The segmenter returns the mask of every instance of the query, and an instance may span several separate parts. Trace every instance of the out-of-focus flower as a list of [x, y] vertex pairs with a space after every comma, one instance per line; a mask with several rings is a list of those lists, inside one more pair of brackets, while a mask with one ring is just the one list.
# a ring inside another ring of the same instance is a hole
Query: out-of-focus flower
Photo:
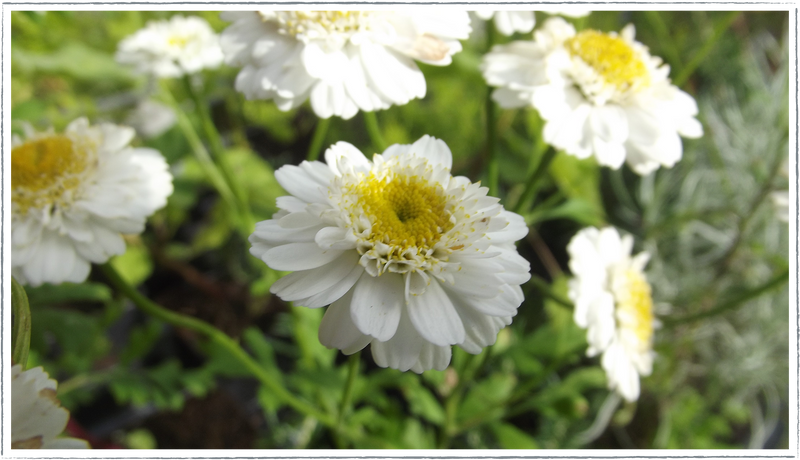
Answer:
[[178, 15], [167, 21], [149, 21], [147, 26], [121, 41], [118, 46], [116, 57], [117, 62], [133, 66], [138, 73], [151, 74], [160, 78], [173, 78], [195, 73], [207, 68], [211, 69], [216, 68], [223, 62], [223, 56], [219, 44], [219, 38], [206, 21], [199, 17], [193, 16], [186, 17]]
[[574, 236], [567, 247], [570, 257], [569, 267], [575, 277], [570, 281], [569, 296], [575, 304], [574, 318], [578, 326], [587, 329], [588, 350], [586, 355], [593, 356], [602, 353], [601, 363], [607, 375], [610, 389], [615, 389], [628, 401], [635, 401], [640, 393], [639, 375], [647, 376], [651, 373], [654, 354], [652, 347], [654, 329], [658, 324], [654, 317], [651, 289], [643, 271], [650, 255], [644, 252], [631, 257], [633, 241], [629, 234], [621, 237], [616, 229], [609, 227], [601, 230], [594, 228], [583, 229]]
[[[482, 10], [476, 10], [475, 12], [478, 17], [486, 21], [494, 19], [494, 25], [500, 33], [507, 36], [511, 36], [516, 32], [527, 33], [532, 31], [536, 23], [534, 11], [504, 11]], [[573, 17], [580, 17], [588, 15], [591, 11], [577, 8], [570, 10], [547, 11], [547, 13], [563, 15]]]
[[156, 210], [164, 206], [173, 189], [172, 178], [164, 159], [158, 151], [146, 148], [131, 148], [129, 144], [134, 135], [134, 129], [108, 124], [90, 125], [84, 117], [71, 122], [62, 135], [52, 132], [36, 133], [28, 126], [25, 141], [14, 136], [11, 157], [11, 180], [12, 226], [11, 230], [13, 275], [22, 283], [37, 286], [43, 283], [82, 282], [88, 275], [91, 262], [103, 263], [113, 255], [125, 253], [125, 244], [121, 234], [136, 234], [143, 231], [146, 218]]
[[670, 83], [668, 77], [669, 69], [659, 58], [650, 56], [646, 47], [634, 40], [633, 25], [626, 26], [620, 34], [585, 30], [576, 34], [574, 27], [560, 18], [551, 18], [535, 34], [532, 42], [519, 41], [495, 47], [485, 58], [481, 68], [489, 85], [500, 87], [492, 93], [494, 100], [504, 107], [534, 106], [546, 121], [543, 134], [546, 142], [579, 158], [587, 158], [593, 154], [601, 165], [618, 168], [626, 161], [635, 172], [644, 176], [661, 166], [672, 167], [682, 156], [681, 136], [693, 138], [702, 136], [702, 125], [696, 120], [697, 106], [693, 98]]
[[69, 412], [61, 407], [56, 395], [57, 382], [51, 378], [39, 367], [23, 371], [21, 365], [13, 365], [12, 370], [11, 393], [11, 448], [16, 449], [85, 449], [90, 447], [86, 441], [73, 438], [57, 438], [64, 430], [69, 419]]
[[221, 44], [228, 64], [243, 67], [236, 79], [235, 87], [249, 99], [274, 99], [280, 109], [285, 111], [299, 106], [308, 98], [316, 115], [325, 118], [335, 115], [348, 120], [360, 110], [374, 111], [408, 103], [411, 99], [425, 97], [426, 83], [414, 60], [441, 66], [450, 64], [452, 55], [462, 49], [458, 39], [466, 39], [471, 31], [468, 14], [464, 11], [448, 11], [440, 12], [420, 10], [413, 12], [368, 11], [294, 11], [224, 12], [221, 17], [234, 23], [222, 33]]
[[168, 106], [152, 100], [147, 99], [139, 103], [126, 119], [126, 123], [134, 128], [141, 137], [148, 138], [153, 138], [159, 136], [168, 130], [175, 124], [177, 117], [173, 109]]
[[[790, 218], [790, 212], [789, 207], [790, 203], [789, 194], [789, 190], [779, 190], [774, 192], [770, 196], [778, 219], [785, 222], [788, 222]], [[789, 178], [788, 163], [788, 159], [783, 162], [779, 171], [780, 175], [787, 179]]]
[[524, 297], [519, 286], [529, 279], [529, 263], [517, 253], [514, 243], [528, 233], [522, 217], [503, 209], [496, 198], [487, 196], [488, 189], [459, 176], [451, 177], [452, 153], [443, 141], [426, 136], [411, 145], [393, 145], [370, 161], [356, 148], [342, 141], [326, 150], [326, 163], [305, 161], [299, 166], [285, 166], [276, 172], [277, 181], [292, 195], [277, 199], [280, 210], [272, 219], [258, 223], [251, 238], [251, 253], [276, 270], [295, 271], [273, 284], [271, 291], [285, 300], [314, 309], [330, 304], [320, 326], [319, 337], [322, 344], [351, 354], [371, 344], [372, 355], [379, 366], [419, 372], [433, 368], [443, 370], [450, 362], [452, 344], [474, 354], [495, 342], [498, 331], [510, 323]]

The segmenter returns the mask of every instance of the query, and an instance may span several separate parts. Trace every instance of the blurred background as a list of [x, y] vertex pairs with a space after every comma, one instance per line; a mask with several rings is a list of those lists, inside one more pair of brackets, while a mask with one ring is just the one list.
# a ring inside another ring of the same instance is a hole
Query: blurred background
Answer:
[[[683, 140], [684, 158], [675, 166], [641, 178], [625, 167], [615, 171], [559, 153], [542, 180], [529, 236], [519, 243], [519, 252], [531, 262], [532, 273], [556, 294], [547, 298], [532, 282], [524, 286], [526, 298], [511, 326], [501, 331], [497, 344], [473, 359], [458, 349], [448, 370], [415, 374], [380, 368], [363, 352], [350, 422], [366, 431], [356, 448], [435, 448], [437, 431], [453, 410], [457, 424], [449, 445], [456, 448], [788, 448], [789, 385], [788, 212], [774, 207], [771, 194], [788, 189], [788, 12], [613, 12], [603, 11], [570, 22], [608, 32], [634, 23], [638, 39], [670, 65], [673, 81], [696, 98], [705, 132], [701, 139]], [[241, 342], [277, 380], [318, 407], [336, 409], [345, 381], [344, 356], [319, 344], [316, 333], [323, 311], [292, 307], [268, 293], [279, 274], [248, 254], [249, 243], [236, 232], [228, 209], [204, 176], [185, 134], [186, 124], [199, 125], [195, 105], [180, 80], [156, 82], [136, 75], [113, 61], [117, 43], [152, 20], [170, 18], [173, 12], [15, 12], [11, 12], [11, 130], [20, 131], [23, 123], [60, 130], [78, 116], [136, 126], [136, 144], [158, 149], [172, 166], [175, 189], [166, 208], [153, 215], [144, 234], [127, 240], [128, 251], [111, 262], [132, 284], [161, 306], [205, 320]], [[190, 331], [174, 328], [143, 314], [111, 289], [101, 273], [93, 273], [87, 283], [28, 288], [33, 320], [30, 367], [41, 365], [59, 382], [58, 396], [73, 415], [67, 433], [90, 440], [94, 448], [335, 448], [330, 431], [280, 403], [229, 356]], [[647, 270], [662, 327], [656, 331], [654, 374], [642, 379], [642, 394], [636, 404], [615, 404], [597, 359], [586, 358], [585, 332], [575, 325], [566, 298], [568, 241], [579, 229], [611, 224], [635, 236], [635, 250], [652, 254]], [[257, 221], [269, 219], [282, 192], [272, 171], [305, 159], [317, 120], [308, 103], [291, 112], [280, 112], [272, 101], [247, 101], [232, 88], [237, 69], [224, 66], [197, 79], [238, 178], [246, 190]], [[485, 174], [487, 86], [477, 67], [487, 49], [484, 22], [473, 16], [473, 34], [448, 67], [421, 66], [428, 84], [427, 97], [376, 114], [386, 143], [411, 143], [426, 133], [445, 140], [454, 154], [453, 173], [478, 181]], [[496, 110], [502, 202], [517, 200], [533, 158], [545, 154], [536, 110]], [[345, 139], [368, 155], [376, 152], [359, 114], [351, 120], [333, 119], [323, 146]], [[205, 18], [218, 32], [226, 28], [216, 12], [181, 12]], [[496, 43], [529, 38], [530, 34], [496, 38]], [[460, 401], [450, 397], [456, 387], [464, 391]], [[537, 12], [537, 28], [548, 17]]]

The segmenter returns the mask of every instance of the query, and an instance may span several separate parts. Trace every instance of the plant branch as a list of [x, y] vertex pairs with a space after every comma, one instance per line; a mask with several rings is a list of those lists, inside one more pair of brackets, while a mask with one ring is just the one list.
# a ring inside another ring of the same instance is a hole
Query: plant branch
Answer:
[[12, 362], [15, 364], [20, 364], [24, 371], [26, 368], [30, 346], [31, 328], [31, 320], [30, 309], [27, 295], [25, 289], [11, 276], [12, 292], [12, 312], [13, 316], [12, 333]]

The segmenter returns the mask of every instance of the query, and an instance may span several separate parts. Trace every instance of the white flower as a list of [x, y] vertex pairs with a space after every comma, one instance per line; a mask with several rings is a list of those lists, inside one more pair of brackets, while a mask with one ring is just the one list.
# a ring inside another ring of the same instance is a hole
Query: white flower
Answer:
[[790, 218], [790, 214], [789, 205], [790, 205], [789, 192], [788, 190], [779, 190], [771, 193], [771, 197], [775, 211], [776, 215], [778, 219], [784, 222], [788, 222]]
[[452, 55], [462, 49], [458, 39], [466, 39], [471, 31], [468, 14], [464, 11], [436, 11], [420, 10], [415, 12], [359, 11], [224, 12], [220, 17], [234, 23], [222, 33], [221, 44], [228, 64], [243, 67], [236, 79], [235, 87], [249, 99], [274, 99], [280, 110], [291, 110], [310, 98], [312, 108], [319, 117], [326, 118], [334, 115], [347, 119], [353, 117], [359, 110], [374, 111], [408, 103], [411, 99], [424, 97], [426, 92], [424, 76], [413, 60], [441, 66], [450, 64]]
[[646, 175], [661, 166], [671, 167], [682, 157], [682, 146], [680, 136], [695, 138], [702, 135], [702, 126], [695, 118], [697, 106], [693, 98], [670, 83], [668, 77], [669, 69], [659, 58], [650, 56], [646, 47], [634, 40], [633, 25], [625, 26], [620, 35], [587, 30], [577, 33], [573, 27], [561, 18], [551, 18], [535, 34], [532, 42], [519, 41], [495, 47], [484, 59], [482, 70], [489, 85], [501, 87], [493, 92], [493, 99], [504, 107], [534, 106], [546, 121], [543, 133], [546, 142], [579, 158], [587, 158], [593, 154], [601, 165], [618, 168], [626, 161], [637, 174]]
[[84, 449], [90, 447], [86, 441], [73, 438], [57, 438], [64, 430], [69, 419], [69, 412], [61, 407], [56, 395], [57, 382], [53, 380], [39, 367], [23, 371], [21, 365], [14, 365], [12, 369], [11, 392], [11, 448], [16, 449]]
[[84, 117], [72, 122], [61, 135], [53, 132], [37, 133], [28, 127], [27, 140], [14, 137], [11, 155], [12, 262], [13, 274], [20, 283], [37, 286], [43, 283], [83, 282], [89, 274], [90, 262], [103, 263], [113, 255], [125, 252], [125, 244], [121, 234], [136, 234], [143, 231], [146, 218], [156, 210], [164, 206], [167, 198], [172, 192], [172, 179], [164, 159], [158, 151], [145, 148], [133, 148], [128, 145], [135, 134], [133, 129], [109, 124], [101, 124], [92, 127]]
[[[475, 12], [478, 17], [487, 21], [493, 18], [496, 29], [502, 34], [506, 36], [511, 36], [516, 32], [527, 33], [532, 31], [536, 23], [534, 11], [507, 11], [477, 10]], [[590, 14], [589, 10], [575, 8], [571, 10], [545, 11], [549, 14], [558, 14], [573, 17], [581, 17]]]
[[137, 73], [150, 74], [160, 78], [171, 78], [196, 73], [206, 68], [210, 69], [217, 68], [224, 59], [219, 44], [219, 38], [204, 19], [195, 16], [185, 17], [178, 15], [173, 17], [168, 21], [151, 21], [143, 28], [119, 43], [116, 58], [117, 62], [135, 66]]
[[653, 332], [658, 323], [654, 318], [651, 288], [642, 270], [649, 259], [649, 254], [643, 252], [631, 258], [633, 239], [628, 235], [621, 237], [616, 229], [610, 227], [605, 229], [586, 228], [576, 234], [567, 247], [570, 258], [569, 266], [575, 278], [570, 281], [569, 296], [575, 304], [574, 318], [578, 326], [587, 329], [588, 357], [603, 353], [601, 363], [607, 374], [610, 389], [615, 389], [628, 401], [636, 401], [640, 392], [639, 375], [647, 376], [651, 373], [654, 354], [652, 350]]
[[153, 138], [159, 136], [171, 128], [177, 122], [177, 116], [174, 110], [170, 107], [153, 100], [148, 99], [139, 103], [126, 119], [126, 123], [131, 126], [137, 131], [139, 135], [145, 138]]
[[342, 141], [326, 150], [326, 163], [305, 161], [299, 166], [284, 166], [275, 173], [277, 180], [292, 196], [278, 198], [279, 211], [271, 220], [260, 222], [251, 238], [251, 253], [276, 270], [295, 271], [276, 282], [270, 290], [284, 300], [315, 309], [329, 304], [318, 335], [322, 344], [351, 354], [369, 345], [377, 365], [418, 372], [433, 368], [442, 370], [449, 364], [452, 344], [474, 354], [495, 342], [498, 331], [510, 323], [524, 297], [519, 286], [529, 279], [529, 263], [517, 253], [514, 242], [528, 233], [522, 217], [504, 210], [496, 198], [487, 196], [488, 189], [461, 176], [451, 177], [452, 154], [444, 142], [425, 135], [413, 145], [393, 145], [370, 161], [356, 148]]

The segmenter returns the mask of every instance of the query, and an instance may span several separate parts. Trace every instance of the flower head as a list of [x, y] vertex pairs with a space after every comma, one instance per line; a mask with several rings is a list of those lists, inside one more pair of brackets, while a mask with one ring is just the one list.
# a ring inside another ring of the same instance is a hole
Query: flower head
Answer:
[[[475, 12], [478, 17], [487, 21], [493, 18], [496, 29], [502, 34], [506, 36], [512, 36], [515, 32], [526, 33], [533, 31], [536, 21], [534, 11], [507, 11], [477, 10]], [[547, 11], [551, 14], [558, 14], [573, 17], [581, 17], [590, 14], [588, 10], [577, 8], [554, 11]]]
[[620, 34], [586, 30], [576, 33], [575, 28], [560, 18], [550, 18], [536, 34], [533, 42], [517, 42], [495, 47], [485, 58], [482, 68], [485, 77], [490, 85], [499, 87], [492, 96], [503, 107], [534, 106], [546, 121], [543, 135], [546, 142], [580, 158], [587, 158], [593, 154], [601, 165], [618, 168], [626, 161], [640, 175], [648, 174], [661, 166], [671, 167], [682, 157], [681, 136], [693, 138], [702, 136], [702, 126], [695, 118], [697, 106], [693, 98], [670, 83], [668, 77], [669, 69], [659, 58], [650, 56], [646, 47], [634, 40], [634, 29], [632, 25], [625, 27]]
[[219, 38], [204, 19], [195, 16], [185, 17], [178, 14], [167, 21], [149, 21], [147, 26], [120, 42], [115, 59], [120, 63], [134, 66], [138, 73], [151, 74], [160, 78], [173, 78], [195, 73], [207, 68], [211, 69], [216, 68], [222, 63], [223, 58], [219, 43]]
[[11, 447], [15, 449], [71, 449], [90, 448], [87, 442], [79, 439], [69, 438], [57, 438], [64, 430], [69, 419], [69, 412], [61, 407], [56, 395], [57, 382], [53, 380], [39, 367], [23, 371], [21, 365], [14, 365], [12, 369], [11, 392]]
[[243, 67], [236, 80], [236, 89], [244, 93], [248, 99], [274, 99], [281, 110], [291, 110], [309, 99], [316, 114], [324, 119], [333, 115], [348, 119], [360, 111], [374, 111], [408, 103], [411, 99], [424, 97], [426, 90], [425, 80], [414, 59], [434, 65], [449, 65], [453, 54], [461, 50], [459, 39], [466, 39], [471, 32], [467, 12], [320, 11], [260, 11], [256, 12], [224, 12], [222, 18], [234, 23], [222, 33], [221, 41], [227, 64]]
[[36, 286], [44, 283], [83, 282], [89, 274], [90, 262], [101, 263], [126, 250], [121, 234], [135, 234], [143, 231], [146, 218], [156, 210], [164, 206], [167, 198], [172, 192], [172, 177], [161, 154], [155, 150], [144, 148], [133, 148], [128, 145], [134, 134], [132, 129], [109, 124], [90, 126], [86, 119], [82, 118], [72, 122], [61, 135], [51, 132], [37, 133], [29, 129], [25, 140], [14, 137], [11, 155], [12, 251], [13, 274], [21, 283]]
[[606, 372], [610, 389], [616, 389], [626, 400], [633, 401], [639, 397], [639, 375], [649, 375], [652, 368], [653, 351], [652, 346], [654, 329], [658, 324], [654, 317], [651, 288], [643, 271], [650, 255], [643, 252], [631, 258], [633, 239], [628, 235], [621, 237], [616, 229], [609, 227], [601, 230], [590, 228], [582, 230], [575, 235], [567, 247], [570, 257], [570, 268], [575, 277], [570, 283], [569, 295], [575, 304], [574, 318], [578, 326], [587, 329], [588, 348], [587, 355], [592, 356], [602, 353], [602, 365]]
[[483, 347], [494, 344], [498, 330], [509, 324], [523, 298], [520, 285], [529, 279], [529, 263], [517, 254], [514, 243], [528, 232], [522, 217], [504, 210], [496, 198], [487, 196], [488, 189], [459, 176], [451, 177], [452, 154], [443, 141], [425, 136], [412, 145], [393, 145], [370, 161], [357, 149], [342, 141], [327, 149], [325, 162], [304, 162], [299, 166], [285, 166], [276, 172], [276, 178], [291, 195], [277, 199], [280, 210], [271, 220], [259, 222], [251, 238], [251, 253], [274, 269], [294, 271], [274, 284], [270, 290], [285, 300], [314, 309], [330, 304], [320, 327], [319, 338], [324, 345], [352, 354], [370, 343], [373, 357], [380, 366], [419, 372], [433, 368], [444, 369], [450, 361], [452, 344], [477, 354]]

